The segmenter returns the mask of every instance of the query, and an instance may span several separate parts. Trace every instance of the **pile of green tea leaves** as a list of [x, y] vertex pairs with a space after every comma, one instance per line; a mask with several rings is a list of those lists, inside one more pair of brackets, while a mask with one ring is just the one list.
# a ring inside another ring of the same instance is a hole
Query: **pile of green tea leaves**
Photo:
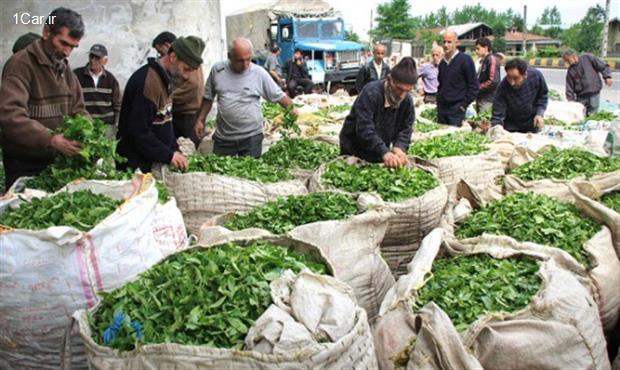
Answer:
[[560, 92], [554, 89], [550, 89], [549, 88], [548, 93], [549, 100], [554, 101], [561, 101], [562, 99]]
[[614, 192], [607, 194], [605, 194], [601, 199], [604, 205], [609, 208], [615, 211], [620, 213], [620, 191], [616, 191], [618, 192]]
[[337, 193], [322, 192], [299, 196], [291, 196], [274, 200], [252, 210], [247, 213], [233, 216], [223, 227], [233, 230], [241, 230], [249, 228], [261, 228], [276, 234], [283, 234], [300, 225], [321, 221], [344, 219], [359, 213], [356, 203], [349, 195]]
[[[265, 183], [270, 183], [294, 179], [286, 170], [266, 163], [260, 159], [246, 156], [242, 157], [234, 156], [220, 156], [212, 154], [206, 155], [195, 154], [188, 156], [189, 167], [187, 172], [204, 172], [242, 178]], [[171, 171], [178, 172], [182, 172], [174, 167]]]
[[336, 158], [339, 154], [339, 147], [337, 146], [304, 138], [284, 138], [272, 146], [260, 159], [267, 164], [284, 168], [297, 168], [310, 170], [315, 169], [324, 163]]
[[90, 118], [80, 115], [73, 117], [64, 117], [63, 121], [54, 134], [63, 134], [65, 138], [81, 142], [82, 148], [78, 155], [72, 156], [57, 155], [53, 163], [39, 175], [27, 181], [26, 186], [30, 188], [39, 189], [51, 192], [57, 191], [68, 183], [77, 179], [125, 179], [127, 175], [116, 170], [114, 162], [122, 162], [126, 159], [116, 153], [116, 141], [107, 139], [106, 135], [107, 125], [98, 119], [91, 120]]
[[158, 192], [158, 199], [160, 204], [165, 204], [171, 198], [167, 187], [164, 183], [158, 180], [157, 180], [155, 184], [156, 188]]
[[538, 244], [559, 248], [567, 252], [579, 262], [587, 267], [591, 266], [588, 253], [583, 249], [583, 244], [601, 230], [601, 226], [594, 221], [582, 215], [574, 205], [561, 202], [546, 195], [530, 193], [513, 193], [500, 200], [488, 204], [477, 210], [457, 228], [456, 235], [459, 239], [479, 236], [484, 233], [509, 236], [519, 241], [526, 242], [534, 242]]
[[104, 195], [92, 193], [89, 189], [72, 192], [60, 192], [51, 196], [42, 198], [35, 198], [30, 201], [20, 204], [18, 208], [8, 210], [0, 215], [0, 224], [14, 228], [33, 230], [40, 230], [55, 226], [66, 226], [73, 227], [82, 231], [89, 231], [115, 211], [122, 201], [118, 201]]
[[487, 144], [491, 141], [485, 136], [471, 132], [456, 132], [448, 134], [434, 137], [413, 143], [410, 147], [408, 153], [415, 156], [425, 159], [443, 158], [444, 157], [474, 155], [479, 154], [488, 150]]
[[605, 173], [620, 170], [620, 158], [600, 157], [586, 150], [575, 148], [561, 150], [553, 147], [542, 155], [531, 161], [512, 170], [511, 174], [526, 181], [546, 179], [568, 180], [580, 176], [584, 176], [588, 178], [597, 173]]
[[345, 104], [327, 106], [319, 109], [319, 111], [320, 111], [328, 115], [328, 114], [333, 113], [339, 113], [346, 112], [350, 111], [351, 107], [351, 105], [345, 103]]
[[270, 121], [272, 120], [281, 114], [285, 113], [285, 110], [280, 104], [271, 102], [263, 102], [261, 106], [262, 115], [266, 120]]
[[335, 161], [328, 165], [327, 169], [323, 174], [320, 181], [325, 185], [330, 185], [334, 187], [351, 193], [366, 192], [375, 192], [379, 194], [384, 201], [396, 201], [418, 197], [433, 189], [439, 185], [437, 178], [431, 174], [419, 169], [401, 168], [397, 169], [389, 168], [376, 164], [349, 165], [343, 161]]
[[591, 114], [586, 117], [585, 121], [591, 120], [596, 121], [612, 121], [618, 118], [615, 114], [607, 111], [598, 111], [598, 112]]
[[432, 107], [434, 108], [430, 108], [426, 109], [420, 113], [420, 117], [424, 118], [432, 122], [438, 122], [438, 116], [437, 107]]
[[484, 315], [495, 312], [505, 312], [510, 313], [525, 308], [541, 287], [541, 279], [537, 274], [539, 267], [536, 261], [528, 258], [515, 258], [497, 259], [485, 254], [474, 255], [435, 259], [432, 269], [432, 278], [418, 291], [418, 295], [413, 306], [414, 310], [419, 310], [429, 302], [434, 302], [448, 315], [458, 331], [466, 330], [468, 326]]
[[550, 118], [545, 118], [544, 121], [545, 126], [555, 126], [570, 130], [577, 130], [581, 127], [579, 125], [575, 125], [569, 124], [569, 123], [554, 117], [548, 117]]
[[101, 293], [103, 300], [98, 309], [88, 317], [93, 331], [93, 339], [98, 343], [123, 351], [132, 350], [139, 344], [174, 343], [192, 345], [204, 345], [215, 348], [229, 348], [242, 349], [248, 330], [272, 302], [269, 284], [280, 277], [284, 270], [289, 269], [296, 273], [306, 268], [318, 274], [327, 274], [326, 266], [310, 257], [267, 242], [257, 241], [243, 247], [232, 242], [220, 247], [191, 249], [174, 255], [141, 274], [138, 279], [110, 293]]
[[428, 123], [417, 121], [416, 122], [414, 126], [414, 131], [417, 132], [422, 133], [426, 133], [437, 130], [443, 127], [439, 124], [434, 122]]
[[477, 125], [479, 125], [484, 122], [490, 122], [490, 121], [492, 117], [492, 110], [490, 109], [483, 109], [482, 111], [477, 114], [473, 117], [467, 120]]

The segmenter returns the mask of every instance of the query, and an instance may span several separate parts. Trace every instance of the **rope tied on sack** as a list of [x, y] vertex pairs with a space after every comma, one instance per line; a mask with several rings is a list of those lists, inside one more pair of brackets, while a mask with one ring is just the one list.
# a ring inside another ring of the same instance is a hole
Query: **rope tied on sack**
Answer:
[[116, 311], [114, 317], [113, 322], [105, 330], [103, 334], [103, 341], [106, 345], [110, 343], [114, 340], [118, 333], [121, 329], [125, 319], [125, 314], [121, 311]]

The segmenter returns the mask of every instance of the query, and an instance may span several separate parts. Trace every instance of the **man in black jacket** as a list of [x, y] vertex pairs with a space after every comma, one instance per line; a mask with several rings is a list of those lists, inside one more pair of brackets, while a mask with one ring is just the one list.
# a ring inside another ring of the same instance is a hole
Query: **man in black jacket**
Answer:
[[297, 86], [302, 86], [305, 94], [311, 93], [314, 85], [309, 74], [307, 65], [303, 59], [303, 56], [301, 50], [295, 49], [293, 59], [288, 61], [286, 66], [288, 95], [292, 98], [294, 98], [296, 94], [296, 90]]
[[600, 92], [602, 88], [601, 80], [599, 74], [602, 76], [607, 86], [612, 86], [613, 82], [610, 68], [608, 64], [602, 60], [588, 53], [578, 57], [575, 51], [569, 49], [563, 53], [563, 60], [569, 65], [566, 77], [566, 97], [568, 101], [576, 101], [581, 103], [587, 108], [587, 114], [598, 112]]
[[370, 82], [362, 91], [355, 101], [350, 113], [346, 118], [340, 133], [341, 155], [353, 155], [370, 162], [382, 163], [389, 167], [402, 167], [409, 163], [406, 153], [411, 142], [412, 128], [415, 112], [410, 92], [414, 89], [417, 77], [416, 64], [412, 58], [406, 56], [395, 66], [386, 80]]
[[147, 64], [136, 71], [130, 78], [126, 86], [121, 109], [118, 136], [119, 142], [117, 150], [120, 155], [127, 158], [127, 162], [116, 164], [121, 171], [127, 168], [139, 169], [143, 172], [151, 172], [152, 164], [157, 162], [171, 165], [177, 168], [186, 169], [188, 165], [187, 159], [178, 151], [172, 121], [172, 78], [188, 80], [191, 72], [199, 68], [202, 63], [201, 56], [205, 46], [204, 42], [196, 36], [178, 37], [172, 44], [167, 54], [159, 59], [149, 58]]
[[473, 60], [470, 56], [458, 50], [458, 41], [457, 34], [452, 31], [446, 31], [443, 36], [443, 43], [445, 55], [439, 66], [439, 73], [438, 78], [439, 82], [437, 100], [438, 118], [438, 122], [455, 126], [461, 126], [468, 106], [477, 96], [479, 87]]
[[356, 79], [356, 89], [359, 94], [366, 84], [372, 81], [386, 79], [390, 71], [390, 67], [384, 60], [386, 49], [384, 45], [377, 43], [373, 49], [373, 60], [361, 68]]
[[475, 52], [479, 58], [480, 67], [478, 71], [479, 92], [476, 101], [476, 111], [479, 113], [484, 110], [491, 110], [495, 91], [500, 81], [500, 66], [492, 51], [491, 41], [485, 37], [482, 37], [475, 41]]

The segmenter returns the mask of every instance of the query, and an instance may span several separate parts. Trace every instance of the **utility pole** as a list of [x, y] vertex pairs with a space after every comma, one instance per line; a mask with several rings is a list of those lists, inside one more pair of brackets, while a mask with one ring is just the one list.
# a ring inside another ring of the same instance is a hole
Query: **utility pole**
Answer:
[[523, 28], [523, 43], [522, 45], [523, 53], [524, 58], [527, 52], [527, 5], [524, 5], [523, 12], [523, 23], [524, 21]]
[[370, 26], [368, 34], [369, 40], [369, 47], [372, 48], [373, 42], [371, 34], [371, 32], [373, 28], [373, 17], [374, 9], [371, 9], [370, 14]]
[[606, 4], [604, 20], [603, 36], [602, 41], [601, 55], [602, 59], [607, 57], [608, 35], [610, 7], [610, 0], [606, 0]]

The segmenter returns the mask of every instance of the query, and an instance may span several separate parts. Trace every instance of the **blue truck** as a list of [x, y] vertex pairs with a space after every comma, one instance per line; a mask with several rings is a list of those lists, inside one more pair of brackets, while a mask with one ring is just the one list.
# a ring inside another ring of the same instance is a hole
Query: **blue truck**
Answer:
[[361, 66], [367, 62], [366, 53], [367, 48], [361, 44], [345, 40], [344, 20], [328, 5], [308, 8], [306, 4], [316, 2], [300, 2], [300, 6], [292, 6], [290, 2], [280, 2], [283, 4], [266, 5], [249, 8], [226, 17], [226, 32], [228, 41], [238, 37], [250, 38], [254, 46], [255, 59], [261, 65], [268, 55], [271, 44], [276, 43], [281, 47], [280, 63], [284, 66], [292, 57], [295, 49], [301, 49], [313, 81], [318, 88], [332, 92], [339, 88], [344, 88], [351, 93], [355, 93], [355, 79]]

